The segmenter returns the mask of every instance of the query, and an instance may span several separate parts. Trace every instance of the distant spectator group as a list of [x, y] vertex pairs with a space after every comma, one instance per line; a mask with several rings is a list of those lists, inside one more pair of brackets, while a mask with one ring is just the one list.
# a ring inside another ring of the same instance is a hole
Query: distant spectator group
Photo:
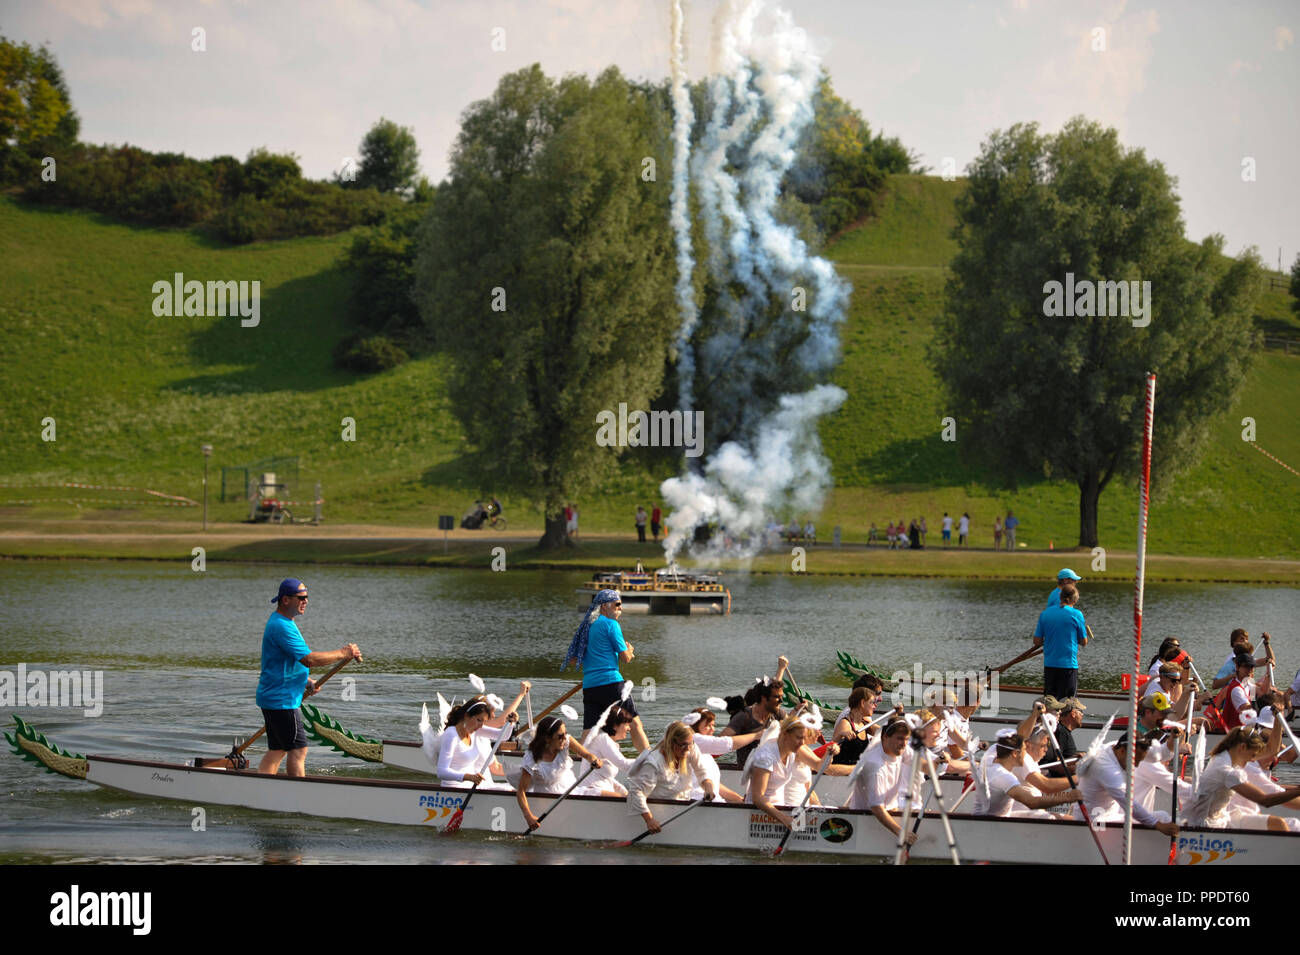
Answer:
[[[882, 535], [876, 524], [872, 523], [868, 531], [867, 544], [885, 543], [888, 549], [925, 549], [928, 528], [925, 516], [906, 522], [902, 519], [888, 523]], [[953, 547], [954, 528], [956, 532], [956, 547], [965, 548], [971, 536], [972, 517], [964, 511], [958, 519], [945, 512], [940, 525], [943, 548]], [[1009, 509], [1004, 520], [1002, 516], [995, 516], [993, 524], [994, 550], [1002, 549], [1005, 538], [1006, 550], [1013, 550], [1016, 546], [1016, 529], [1020, 522]]]

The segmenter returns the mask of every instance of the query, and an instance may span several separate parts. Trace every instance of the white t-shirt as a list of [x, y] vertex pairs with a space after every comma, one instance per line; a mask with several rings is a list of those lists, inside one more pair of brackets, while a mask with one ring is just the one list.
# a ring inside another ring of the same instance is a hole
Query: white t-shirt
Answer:
[[1019, 779], [1014, 771], [1010, 771], [995, 761], [989, 764], [987, 773], [989, 796], [985, 797], [985, 789], [983, 785], [976, 784], [974, 814], [1005, 817], [1010, 815], [1013, 807], [1018, 804], [1009, 794], [1010, 790], [1023, 784], [1023, 780]]
[[[1281, 791], [1284, 787], [1273, 781], [1269, 773], [1260, 766], [1258, 762], [1252, 760], [1244, 767], [1246, 775], [1246, 781], [1266, 793], [1273, 793]], [[1229, 799], [1228, 812], [1234, 817], [1240, 814], [1256, 814], [1262, 811], [1258, 804], [1234, 791]]]
[[900, 757], [888, 757], [883, 745], [877, 744], [868, 749], [861, 758], [851, 780], [851, 792], [847, 808], [869, 810], [876, 806], [882, 806], [888, 809], [900, 808], [901, 800], [906, 788], [911, 768], [912, 752], [910, 746], [905, 747]]
[[953, 519], [949, 516], [945, 516], [942, 521], [942, 530], [949, 532], [951, 532], [953, 525]]
[[627, 790], [617, 781], [617, 775], [621, 772], [626, 774], [634, 762], [622, 753], [618, 743], [603, 731], [598, 731], [584, 746], [594, 755], [602, 760], [602, 766], [587, 775], [582, 785], [575, 791], [575, 795], [596, 795], [611, 791], [624, 796]]
[[[1148, 811], [1168, 810], [1168, 798], [1174, 786], [1174, 777], [1172, 771], [1163, 762], [1171, 756], [1169, 749], [1162, 742], [1156, 742], [1149, 748], [1147, 756], [1135, 769], [1134, 784], [1134, 801]], [[1184, 780], [1178, 780], [1179, 803], [1187, 803], [1195, 796], [1194, 786]], [[1157, 805], [1157, 789], [1165, 795], [1160, 796], [1161, 804]]]
[[805, 763], [796, 760], [794, 768], [786, 785], [782, 799], [782, 804], [796, 807], [802, 804], [805, 796], [812, 785], [813, 772], [811, 767]]
[[532, 775], [528, 792], [560, 795], [568, 790], [576, 781], [573, 764], [567, 745], [550, 761], [537, 761], [530, 751], [525, 753], [521, 766], [521, 772], [528, 772]]
[[958, 530], [959, 535], [967, 535], [969, 528], [969, 518], [965, 516], [959, 519]]
[[[1079, 787], [1088, 810], [1094, 817], [1105, 820], [1125, 818], [1124, 806], [1127, 800], [1126, 772], [1119, 762], [1113, 748], [1107, 747], [1091, 762], [1086, 771], [1079, 776]], [[1159, 820], [1135, 799], [1133, 812], [1134, 820], [1144, 825], [1153, 825]]]
[[746, 802], [757, 803], [756, 794], [753, 790], [752, 770], [766, 770], [769, 774], [768, 782], [763, 795], [768, 802], [782, 803], [786, 786], [791, 780], [797, 760], [795, 751], [782, 760], [779, 751], [779, 741], [774, 739], [758, 746], [747, 760], [742, 776], [746, 789]]
[[1194, 826], [1204, 826], [1216, 828], [1226, 828], [1232, 823], [1229, 807], [1233, 787], [1247, 781], [1246, 769], [1233, 767], [1229, 753], [1223, 752], [1212, 758], [1201, 775], [1195, 797], [1187, 812], [1187, 824]]

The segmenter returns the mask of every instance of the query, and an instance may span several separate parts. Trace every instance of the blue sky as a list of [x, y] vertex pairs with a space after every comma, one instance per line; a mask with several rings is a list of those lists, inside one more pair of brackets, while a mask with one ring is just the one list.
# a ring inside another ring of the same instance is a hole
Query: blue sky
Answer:
[[[783, 5], [814, 39], [838, 92], [860, 110], [874, 128], [898, 136], [937, 172], [947, 156], [962, 170], [991, 130], [1032, 120], [1053, 131], [1077, 113], [1116, 127], [1124, 144], [1142, 148], [1177, 176], [1190, 238], [1223, 232], [1230, 254], [1255, 244], [1267, 265], [1288, 268], [1300, 250], [1300, 178], [1296, 174], [1300, 143], [1299, 7], [1284, 3], [1026, 1], [884, 3], [787, 0]], [[86, 141], [131, 144], [203, 157], [227, 153], [242, 157], [255, 147], [297, 153], [308, 176], [329, 176], [381, 115], [415, 129], [425, 174], [440, 179], [465, 105], [490, 94], [501, 74], [539, 61], [548, 73], [596, 72], [613, 63], [630, 76], [662, 79], [668, 74], [669, 0], [469, 0], [462, 2], [395, 0], [48, 0], [10, 5], [0, 16], [0, 32], [16, 40], [49, 43], [67, 75]], [[689, 70], [697, 78], [708, 69], [712, 16], [720, 3], [688, 2]], [[192, 50], [193, 29], [203, 29], [206, 51]], [[1242, 181], [1242, 163], [1254, 160], [1255, 181]], [[505, 50], [492, 49], [496, 28], [504, 29]], [[1095, 50], [1098, 29], [1104, 31], [1105, 50]]]

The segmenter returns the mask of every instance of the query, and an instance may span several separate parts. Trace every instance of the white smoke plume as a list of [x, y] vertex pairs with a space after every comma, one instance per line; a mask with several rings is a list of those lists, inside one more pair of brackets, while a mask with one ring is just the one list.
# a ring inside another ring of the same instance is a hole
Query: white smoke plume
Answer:
[[694, 406], [692, 389], [695, 365], [691, 339], [698, 320], [698, 310], [694, 298], [692, 284], [693, 260], [689, 203], [689, 177], [690, 135], [695, 120], [684, 64], [684, 21], [683, 0], [673, 0], [671, 17], [672, 41], [670, 60], [674, 119], [673, 136], [674, 144], [670, 217], [675, 239], [677, 268], [676, 294], [681, 317], [677, 341], [678, 367], [682, 384], [680, 391], [680, 404], [683, 414], [689, 413]]
[[[671, 562], [702, 524], [717, 523], [737, 544], [730, 556], [752, 556], [759, 548], [768, 521], [818, 510], [831, 477], [817, 434], [817, 419], [838, 407], [848, 395], [839, 388], [821, 384], [838, 357], [837, 327], [847, 310], [849, 288], [828, 261], [812, 255], [795, 230], [776, 219], [782, 179], [794, 163], [800, 139], [814, 118], [814, 104], [821, 77], [820, 61], [806, 33], [795, 26], [789, 14], [760, 0], [724, 0], [715, 18], [708, 120], [690, 167], [708, 250], [706, 266], [717, 296], [704, 340], [690, 283], [693, 267], [685, 184], [677, 175], [689, 152], [693, 114], [675, 113], [673, 219], [678, 255], [678, 298], [682, 313], [677, 365], [682, 411], [693, 408], [697, 381], [713, 409], [726, 409], [729, 440], [710, 454], [702, 469], [665, 482], [660, 489], [670, 509], [665, 554]], [[680, 0], [674, 0], [673, 105], [691, 109], [681, 65]], [[805, 290], [806, 311], [792, 308], [795, 288]], [[717, 536], [704, 556], [722, 556]], [[792, 393], [777, 396], [780, 387], [789, 387]]]

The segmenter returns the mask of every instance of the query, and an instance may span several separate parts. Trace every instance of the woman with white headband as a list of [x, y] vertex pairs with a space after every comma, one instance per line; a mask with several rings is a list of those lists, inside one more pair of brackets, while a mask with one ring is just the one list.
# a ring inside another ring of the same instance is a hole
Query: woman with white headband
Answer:
[[[802, 763], [817, 771], [821, 765], [821, 760], [805, 743], [806, 731], [814, 726], [815, 720], [811, 714], [785, 717], [775, 738], [760, 744], [749, 758], [742, 774], [742, 780], [746, 785], [746, 797], [748, 801], [787, 828], [793, 828], [793, 818], [776, 808], [775, 802], [784, 800], [786, 787], [793, 777], [796, 764]], [[853, 767], [831, 764], [826, 770], [829, 775], [848, 775]], [[832, 755], [839, 749], [835, 746], [831, 746]]]
[[[1056, 819], [1060, 818], [1046, 811], [1046, 807], [1078, 802], [1083, 798], [1076, 788], [1044, 795], [1035, 788], [1024, 783], [1015, 770], [1023, 768], [1025, 742], [1013, 729], [1000, 730], [992, 751], [996, 755], [981, 768], [985, 778], [976, 781], [974, 814], [1003, 817], [1028, 816]], [[1020, 810], [1016, 803], [1026, 808]]]
[[[494, 743], [506, 729], [504, 724], [516, 722], [518, 718], [513, 706], [498, 719], [494, 714], [500, 699], [480, 695], [462, 702], [448, 714], [447, 725], [438, 742], [438, 777], [442, 785], [457, 788], [469, 788], [477, 783], [481, 789], [507, 789], [511, 788], [492, 779], [493, 770], [501, 772], [500, 766], [487, 766]], [[499, 721], [500, 727], [488, 726], [489, 721]]]
[[602, 765], [602, 760], [569, 736], [563, 719], [548, 715], [537, 724], [536, 731], [522, 762], [519, 784], [516, 791], [517, 800], [525, 820], [530, 830], [538, 828], [539, 821], [532, 811], [527, 796], [528, 792], [558, 795], [563, 794], [576, 784], [577, 778], [574, 772], [572, 754], [589, 761], [597, 771]]
[[[715, 800], [736, 803], [744, 802], [742, 795], [721, 784], [720, 771], [715, 758], [757, 741], [762, 731], [730, 736], [715, 736], [716, 717], [713, 711], [706, 707], [700, 707], [683, 717], [682, 721], [694, 731], [694, 743], [700, 755], [700, 760], [706, 775], [714, 784]], [[692, 799], [703, 798], [703, 780], [697, 779], [691, 795]]]

